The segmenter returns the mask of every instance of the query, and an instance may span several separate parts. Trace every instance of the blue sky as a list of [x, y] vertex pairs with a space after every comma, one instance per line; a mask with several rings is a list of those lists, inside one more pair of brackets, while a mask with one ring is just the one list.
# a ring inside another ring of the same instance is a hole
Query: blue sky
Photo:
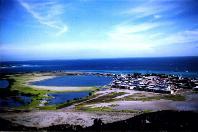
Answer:
[[198, 0], [1, 0], [0, 9], [0, 52], [1, 60], [36, 60], [59, 59], [75, 59], [98, 58], [136, 57], [150, 57], [173, 56], [198, 56]]

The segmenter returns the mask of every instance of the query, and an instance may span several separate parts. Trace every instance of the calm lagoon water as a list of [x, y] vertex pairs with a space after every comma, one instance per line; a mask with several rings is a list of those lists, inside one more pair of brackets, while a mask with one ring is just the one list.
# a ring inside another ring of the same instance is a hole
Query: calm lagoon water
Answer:
[[[31, 102], [31, 97], [23, 95], [16, 95], [16, 96], [0, 97], [0, 107], [16, 107], [20, 106], [25, 105]], [[8, 90], [9, 82], [6, 80], [0, 80], [0, 88], [2, 88], [2, 90]]]
[[31, 102], [31, 97], [19, 95], [19, 96], [14, 97], [0, 98], [0, 107], [17, 107], [25, 105]]
[[63, 103], [67, 101], [72, 100], [76, 98], [81, 98], [85, 97], [89, 95], [89, 91], [84, 91], [86, 92], [68, 92], [60, 93], [56, 93], [48, 94], [51, 96], [56, 97], [54, 98], [50, 100], [49, 100], [48, 104], [50, 105]]
[[112, 78], [110, 77], [99, 76], [89, 75], [80, 75], [76, 76], [71, 75], [69, 76], [64, 76], [56, 77], [54, 78], [41, 81], [34, 82], [32, 83], [33, 85], [48, 86], [69, 86], [78, 87], [83, 86], [81, 87], [92, 86], [101, 86], [109, 84], [112, 80]]
[[0, 88], [7, 88], [9, 86], [9, 82], [6, 80], [0, 80]]

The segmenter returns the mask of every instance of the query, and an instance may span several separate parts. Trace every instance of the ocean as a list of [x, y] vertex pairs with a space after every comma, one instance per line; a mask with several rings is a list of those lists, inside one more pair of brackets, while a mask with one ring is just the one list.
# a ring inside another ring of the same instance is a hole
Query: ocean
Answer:
[[98, 59], [76, 60], [53, 60], [31, 61], [17, 61], [1, 62], [0, 67], [0, 73], [3, 74], [7, 73], [11, 74], [14, 73], [33, 72], [37, 72], [58, 71], [72, 71], [93, 72], [98, 72], [119, 73], [132, 73], [136, 72], [145, 74], [146, 73], [159, 73], [172, 74], [185, 77], [198, 77], [198, 57], [159, 57], [157, 58], [130, 58], [108, 59]]

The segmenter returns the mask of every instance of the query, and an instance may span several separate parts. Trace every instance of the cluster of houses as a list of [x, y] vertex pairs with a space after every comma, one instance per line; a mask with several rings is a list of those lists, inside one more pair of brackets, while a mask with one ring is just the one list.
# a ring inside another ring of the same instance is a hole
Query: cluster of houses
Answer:
[[[184, 88], [189, 89], [198, 87], [198, 82], [197, 80], [193, 80], [186, 78], [178, 77], [173, 75], [157, 74], [148, 74], [144, 75], [138, 74], [117, 74], [119, 75], [115, 75], [113, 80], [111, 84], [110, 82], [110, 87], [114, 88], [127, 89], [131, 89], [149, 91], [161, 93], [168, 93], [173, 94], [178, 90]], [[197, 82], [197, 87], [196, 85]]]

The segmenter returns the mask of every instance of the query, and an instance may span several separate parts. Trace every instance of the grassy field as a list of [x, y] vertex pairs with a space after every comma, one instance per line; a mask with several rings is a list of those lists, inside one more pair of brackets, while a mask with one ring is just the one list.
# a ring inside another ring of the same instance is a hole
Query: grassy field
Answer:
[[96, 107], [86, 106], [81, 104], [81, 105], [76, 106], [75, 109], [77, 110], [89, 112], [116, 112], [131, 113], [146, 113], [153, 112], [150, 110], [116, 110], [112, 108], [115, 106], [107, 106], [109, 107], [105, 106], [101, 107]]
[[[96, 95], [90, 97], [89, 100], [79, 104], [75, 106], [76, 111], [77, 110], [86, 111], [119, 111], [112, 108], [118, 105], [116, 104], [112, 104], [107, 106], [95, 107], [94, 104], [103, 103], [108, 103], [116, 101], [150, 101], [164, 99], [164, 100], [181, 101], [185, 101], [185, 96], [181, 95], [177, 95], [159, 94], [152, 93], [148, 94], [140, 93], [135, 93], [131, 95], [126, 96], [122, 98], [114, 98], [125, 94], [127, 94], [124, 92], [113, 92], [102, 96], [100, 96], [97, 98], [95, 98]], [[124, 110], [121, 112], [137, 112], [138, 111], [131, 110]], [[138, 112], [144, 112], [142, 113], [152, 112], [149, 110], [139, 111], [139, 109]]]
[[87, 101], [83, 103], [78, 104], [80, 105], [76, 105], [75, 109], [77, 110], [88, 111], [113, 111], [111, 107], [115, 107], [113, 105], [107, 108], [108, 107], [93, 107], [95, 108], [85, 106], [85, 105], [94, 104], [106, 102], [111, 102], [115, 100], [114, 98], [122, 95], [127, 94], [124, 92], [112, 92], [112, 93], [96, 98], [94, 98], [98, 96], [99, 95], [94, 95], [87, 98], [88, 101]]
[[139, 95], [133, 94], [135, 95], [130, 95], [125, 97], [121, 99], [118, 100], [127, 101], [147, 101], [158, 100], [162, 99], [176, 101], [185, 101], [185, 96], [181, 95], [157, 95], [149, 97], [147, 97], [144, 95]]
[[[88, 101], [86, 101], [86, 104], [92, 104], [104, 102], [111, 102], [115, 100], [114, 98], [118, 96], [124, 95], [126, 93], [124, 92], [112, 92], [112, 93], [102, 96], [92, 100]], [[94, 98], [93, 96], [92, 98]]]

